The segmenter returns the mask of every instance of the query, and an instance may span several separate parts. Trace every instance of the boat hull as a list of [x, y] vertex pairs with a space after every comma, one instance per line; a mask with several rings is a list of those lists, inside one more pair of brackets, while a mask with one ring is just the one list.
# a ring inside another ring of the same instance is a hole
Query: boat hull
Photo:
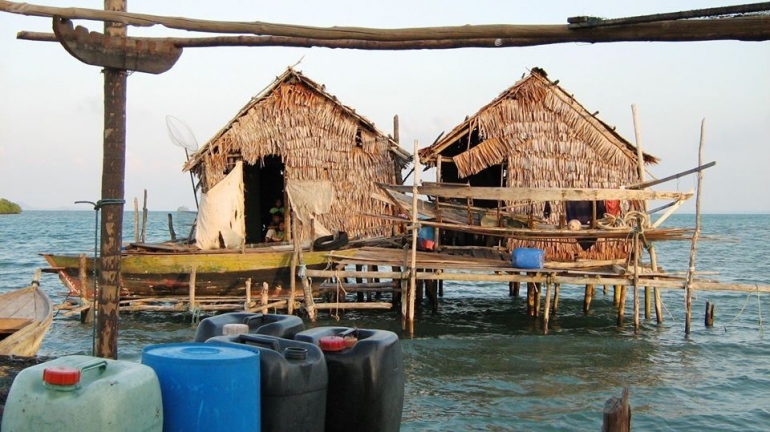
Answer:
[[[191, 271], [195, 269], [195, 281], [196, 295], [205, 296], [244, 296], [246, 280], [250, 278], [253, 286], [266, 282], [272, 288], [290, 286], [290, 268], [293, 251], [286, 251], [265, 251], [202, 253], [184, 253], [180, 252], [160, 253], [125, 253], [121, 259], [121, 296], [163, 297], [184, 296], [189, 295]], [[79, 276], [80, 261], [78, 256], [43, 254], [48, 263], [57, 271], [63, 284], [69, 289], [72, 295], [92, 297], [94, 284], [93, 273], [93, 258], [87, 258], [86, 263], [87, 274], [84, 283]], [[302, 257], [307, 268], [317, 269], [326, 267], [328, 252], [303, 252]], [[356, 250], [336, 251], [336, 253], [347, 253], [354, 254]]]
[[[30, 357], [36, 354], [53, 319], [53, 308], [51, 300], [39, 287], [37, 282], [33, 282], [32, 286], [0, 295], [0, 333], [2, 333], [2, 340], [0, 340], [0, 355], [9, 355]], [[25, 322], [25, 324], [15, 327], [12, 322]]]

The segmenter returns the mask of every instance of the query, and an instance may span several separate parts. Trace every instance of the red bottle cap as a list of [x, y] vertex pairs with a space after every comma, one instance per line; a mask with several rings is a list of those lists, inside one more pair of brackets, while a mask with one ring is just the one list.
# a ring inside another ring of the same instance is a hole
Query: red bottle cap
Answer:
[[343, 338], [338, 336], [327, 336], [320, 339], [320, 347], [322, 351], [329, 352], [334, 352], [343, 350], [347, 347]]
[[71, 386], [79, 383], [81, 376], [80, 370], [76, 368], [64, 366], [51, 366], [44, 369], [43, 374], [43, 381], [48, 384], [54, 385]]

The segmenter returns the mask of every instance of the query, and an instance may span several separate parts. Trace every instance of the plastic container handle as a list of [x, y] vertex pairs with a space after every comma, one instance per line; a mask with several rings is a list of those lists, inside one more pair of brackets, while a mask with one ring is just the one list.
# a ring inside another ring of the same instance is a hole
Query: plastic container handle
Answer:
[[263, 320], [264, 318], [264, 314], [263, 316], [262, 312], [251, 317], [244, 318], [243, 323], [244, 324], [250, 324], [251, 321], [259, 319], [259, 320]]
[[100, 360], [95, 360], [78, 365], [77, 368], [81, 370], [81, 374], [87, 371], [98, 368], [102, 373], [106, 369], [108, 365], [107, 361], [103, 359], [98, 359]]
[[242, 334], [238, 336], [239, 342], [244, 343], [248, 342], [256, 345], [260, 345], [265, 346], [275, 351], [280, 351], [280, 345], [278, 341], [274, 339], [263, 336], [252, 334]]

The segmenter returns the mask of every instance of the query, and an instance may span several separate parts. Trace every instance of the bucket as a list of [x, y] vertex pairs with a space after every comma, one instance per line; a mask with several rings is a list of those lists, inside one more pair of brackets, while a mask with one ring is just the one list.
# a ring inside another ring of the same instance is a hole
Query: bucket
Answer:
[[260, 380], [259, 353], [234, 347], [208, 345], [199, 343], [178, 343], [174, 344], [152, 345], [143, 349], [142, 363], [154, 369], [158, 377], [164, 402], [163, 417], [163, 432], [181, 431], [260, 431]]
[[241, 312], [235, 312], [212, 316], [201, 321], [196, 330], [194, 342], [203, 342], [212, 337], [224, 335], [224, 327], [229, 324], [243, 324], [248, 325], [248, 329], [247, 333], [256, 334], [261, 334], [291, 339], [299, 332], [304, 330], [304, 324], [300, 318], [292, 315], [268, 314]]
[[308, 343], [263, 335], [243, 334], [239, 335], [215, 337], [208, 340], [206, 346], [233, 346], [258, 352], [260, 357], [261, 389], [262, 430], [266, 432], [286, 431], [323, 432], [327, 395], [328, 374], [323, 354], [317, 346]]
[[326, 432], [340, 431], [397, 432], [400, 428], [404, 397], [404, 375], [403, 358], [399, 338], [394, 332], [379, 330], [355, 329], [343, 327], [316, 327], [297, 334], [296, 340], [309, 342], [320, 346], [323, 351], [329, 373], [326, 413]]
[[529, 269], [539, 269], [543, 267], [544, 263], [544, 252], [542, 249], [532, 248], [515, 248], [512, 254], [512, 265], [514, 268]]
[[55, 430], [84, 432], [117, 431], [162, 431], [164, 420], [160, 386], [156, 375], [150, 367], [133, 362], [112, 360], [80, 355], [62, 357], [24, 369], [16, 376], [6, 400], [1, 427], [3, 431], [25, 431], [36, 432], [50, 430], [55, 426]]

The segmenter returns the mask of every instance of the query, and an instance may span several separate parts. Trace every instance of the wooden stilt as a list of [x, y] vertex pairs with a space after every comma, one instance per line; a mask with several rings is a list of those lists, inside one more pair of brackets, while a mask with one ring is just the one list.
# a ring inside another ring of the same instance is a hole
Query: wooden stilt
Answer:
[[140, 242], [139, 219], [139, 215], [138, 198], [134, 197], [134, 240], [137, 244], [138, 243]]
[[261, 312], [264, 314], [268, 313], [269, 311], [266, 306], [269, 302], [269, 286], [267, 282], [263, 282], [262, 287], [261, 295], [260, 304], [262, 307]]
[[420, 280], [416, 281], [416, 305], [417, 307], [421, 307], [424, 298], [424, 294], [425, 282], [427, 282], [423, 280]]
[[174, 230], [173, 221], [173, 217], [171, 213], [167, 214], [168, 221], [168, 225], [170, 237], [170, 239], [172, 242], [176, 241], [176, 235]]
[[622, 326], [624, 322], [625, 307], [626, 299], [626, 286], [621, 284], [619, 291], [618, 313], [617, 318], [617, 325]]
[[621, 285], [614, 285], [613, 290], [613, 297], [614, 297], [613, 301], [613, 305], [615, 306], [619, 306], [620, 302], [621, 289]]
[[408, 247], [404, 244], [403, 253], [403, 261], [401, 283], [401, 295], [402, 317], [402, 321], [406, 321], [408, 318], [409, 290], [408, 282], [409, 268], [408, 264], [409, 256], [409, 251]]
[[444, 295], [444, 282], [443, 280], [439, 280], [438, 283], [438, 293], [439, 297], [443, 297]]
[[431, 304], [431, 311], [434, 315], [438, 310], [438, 302], [437, 289], [438, 281], [425, 281], [426, 287], [426, 292], [428, 296], [429, 300]]
[[251, 285], [252, 283], [251, 278], [247, 278], [245, 282], [246, 292], [246, 300], [244, 306], [244, 310], [248, 310], [251, 306]]
[[533, 315], [534, 317], [538, 317], [540, 313], [541, 302], [542, 284], [540, 283], [535, 283], [534, 285], [535, 305]]
[[147, 191], [148, 190], [144, 189], [144, 196], [142, 214], [141, 238], [141, 242], [144, 243], [146, 242], [146, 238], [147, 220], [148, 216], [147, 201]]
[[556, 314], [558, 310], [558, 306], [560, 294], [560, 288], [561, 284], [559, 283], [555, 283], [554, 286], [553, 304], [552, 307], [552, 314]]
[[714, 319], [715, 305], [709, 301], [707, 300], [706, 304], [705, 321], [705, 326], [708, 327], [713, 327], [714, 323]]
[[188, 309], [192, 314], [196, 307], [196, 299], [195, 301], [196, 293], [196, 279], [197, 267], [193, 266], [190, 272], [189, 281], [189, 304]]
[[[696, 206], [696, 215], [695, 230], [693, 235], [690, 253], [686, 287], [686, 310], [685, 333], [689, 335], [691, 327], [692, 301], [693, 284], [695, 273], [695, 262], [697, 250], [697, 243], [700, 236], [701, 216], [701, 201], [702, 189], [703, 171], [699, 171], [697, 175]], [[698, 162], [698, 166], [703, 165], [703, 151], [705, 135], [705, 118], [701, 124]]]
[[[656, 318], [657, 323], [663, 323], [662, 303], [660, 290], [658, 287], [654, 287], [654, 298]], [[650, 256], [651, 269], [654, 273], [658, 272], [657, 260], [657, 256], [656, 251], [654, 246], [651, 242], [647, 249]]]
[[307, 277], [303, 277], [302, 282], [304, 294], [304, 299], [305, 309], [308, 314], [309, 318], [311, 322], [315, 322], [316, 318], [316, 310], [311, 287], [309, 281]]
[[531, 317], [535, 316], [535, 294], [534, 283], [530, 282], [526, 282], [527, 290], [527, 315]]
[[584, 300], [584, 314], [588, 314], [590, 310], [590, 306], [593, 298], [594, 287], [595, 286], [591, 284], [587, 284], [585, 287]]
[[544, 334], [548, 334], [548, 329], [550, 316], [551, 302], [551, 295], [552, 283], [546, 283], [545, 305], [543, 315]]
[[608, 293], [608, 286], [609, 285], [605, 284], [603, 286], [603, 294], [606, 296]]
[[634, 329], [635, 333], [638, 333], [640, 329], [640, 307], [639, 284], [639, 269], [640, 261], [639, 257], [641, 248], [640, 249], [640, 244], [638, 231], [634, 236], [633, 242], [634, 252], [634, 272], [633, 283], [634, 305]]

